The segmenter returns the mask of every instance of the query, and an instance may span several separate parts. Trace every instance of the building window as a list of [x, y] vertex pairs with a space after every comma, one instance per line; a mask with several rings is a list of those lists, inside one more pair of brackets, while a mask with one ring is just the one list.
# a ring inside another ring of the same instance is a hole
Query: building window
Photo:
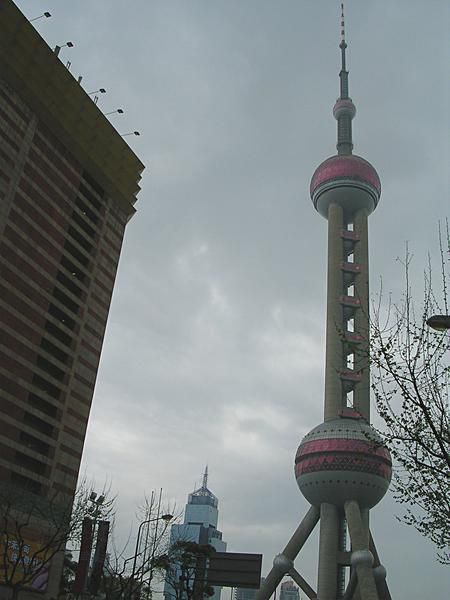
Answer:
[[88, 268], [89, 264], [89, 259], [81, 252], [70, 242], [66, 239], [64, 246], [65, 250], [71, 254], [78, 262], [86, 268]]
[[86, 274], [77, 266], [67, 258], [64, 256], [62, 256], [60, 264], [71, 273], [72, 276], [81, 282], [82, 282], [86, 279]]
[[60, 361], [60, 362], [65, 363], [68, 361], [69, 355], [65, 352], [60, 349], [51, 342], [46, 338], [42, 338], [41, 342], [40, 347]]
[[40, 376], [36, 374], [33, 375], [32, 383], [40, 389], [45, 392], [50, 396], [58, 400], [62, 391], [57, 387]]
[[73, 227], [69, 226], [67, 232], [88, 254], [92, 251], [93, 246], [86, 239], [86, 238]]
[[59, 301], [63, 304], [71, 311], [76, 314], [77, 314], [79, 309], [79, 305], [68, 297], [67, 295], [57, 288], [54, 288], [53, 293], [53, 297]]
[[45, 326], [45, 330], [62, 343], [68, 347], [71, 347], [72, 338], [63, 331], [58, 327], [49, 321], [46, 321]]
[[53, 435], [54, 428], [51, 424], [28, 412], [25, 412], [23, 422], [37, 431], [49, 437]]
[[27, 469], [38, 475], [44, 475], [47, 469], [47, 465], [36, 459], [25, 454], [21, 452], [17, 451], [15, 457], [15, 462], [17, 465]]
[[83, 290], [78, 286], [70, 279], [65, 275], [61, 272], [58, 272], [56, 277], [57, 281], [58, 281], [63, 285], [74, 295], [80, 297], [82, 296]]
[[104, 190], [87, 171], [83, 171], [82, 177], [101, 198], [103, 198], [104, 194]]
[[49, 304], [48, 313], [56, 319], [65, 326], [71, 330], [73, 330], [75, 326], [75, 321], [70, 317], [62, 310], [53, 304]]
[[46, 400], [35, 394], [30, 391], [28, 398], [28, 403], [34, 408], [40, 411], [53, 418], [57, 418], [57, 413], [59, 409]]
[[76, 197], [75, 204], [81, 211], [93, 224], [97, 225], [99, 218], [94, 212], [93, 210], [86, 205], [80, 197]]
[[92, 238], [95, 238], [95, 231], [91, 226], [87, 224], [83, 218], [76, 213], [75, 212], [71, 215], [73, 220], [82, 230], [83, 228], [84, 232]]
[[49, 455], [51, 447], [50, 445], [27, 433], [21, 430], [19, 439], [22, 444], [29, 449], [34, 451], [45, 456]]
[[50, 375], [56, 379], [60, 381], [64, 380], [65, 372], [46, 359], [39, 355], [36, 360], [36, 365], [41, 369], [45, 371]]
[[35, 494], [40, 494], [42, 491], [42, 485], [38, 482], [31, 479], [15, 472], [11, 472], [11, 482], [19, 487]]

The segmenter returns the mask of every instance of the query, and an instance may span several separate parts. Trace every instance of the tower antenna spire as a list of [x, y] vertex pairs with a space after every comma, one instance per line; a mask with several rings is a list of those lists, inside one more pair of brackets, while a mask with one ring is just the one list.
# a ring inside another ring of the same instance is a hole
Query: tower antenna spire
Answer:
[[205, 470], [203, 477], [202, 484], [202, 488], [205, 489], [207, 488], [208, 478], [208, 465], [206, 465]]
[[339, 46], [341, 50], [341, 70], [339, 75], [340, 77], [340, 99], [348, 98], [348, 72], [346, 69], [346, 51], [347, 45], [345, 37], [345, 25], [344, 8], [344, 4], [342, 1], [341, 6], [341, 21], [340, 42]]
[[346, 66], [346, 51], [347, 45], [345, 35], [344, 5], [342, 1], [341, 6], [340, 37], [341, 61], [341, 69], [339, 74], [340, 82], [340, 95], [333, 109], [333, 114], [337, 121], [337, 146], [338, 154], [343, 154], [347, 155], [352, 154], [353, 147], [352, 136], [352, 120], [356, 113], [356, 109], [349, 95], [348, 74]]
[[344, 4], [342, 1], [341, 6], [341, 44], [345, 44], [345, 27], [344, 8]]

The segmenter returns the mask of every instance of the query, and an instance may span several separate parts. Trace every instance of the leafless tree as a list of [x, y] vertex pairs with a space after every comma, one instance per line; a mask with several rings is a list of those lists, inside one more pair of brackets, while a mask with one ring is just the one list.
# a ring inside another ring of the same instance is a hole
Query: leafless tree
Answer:
[[166, 570], [169, 547], [169, 526], [177, 517], [168, 520], [162, 517], [175, 514], [175, 507], [162, 507], [162, 490], [157, 494], [153, 491], [150, 497], [145, 497], [143, 505], [137, 511], [138, 524], [136, 536], [130, 535], [127, 541], [119, 548], [115, 541], [111, 539], [110, 547], [105, 564], [104, 575], [100, 590], [110, 600], [118, 599], [125, 600], [150, 599], [154, 590], [154, 586], [160, 584], [164, 578]]
[[407, 248], [406, 257], [402, 262], [405, 278], [403, 298], [397, 303], [389, 299], [387, 309], [381, 292], [373, 312], [371, 335], [372, 386], [379, 414], [386, 424], [382, 433], [394, 459], [394, 494], [397, 501], [405, 507], [400, 519], [412, 526], [434, 543], [438, 551], [438, 559], [443, 563], [450, 563], [450, 423], [449, 407], [450, 341], [448, 332], [437, 332], [427, 327], [426, 320], [433, 314], [449, 314], [448, 282], [450, 258], [448, 221], [443, 233], [439, 227], [441, 265], [440, 274], [440, 285], [435, 285], [430, 260], [424, 275], [424, 292], [421, 302], [414, 299], [411, 278], [411, 255]]
[[59, 556], [63, 562], [63, 553], [69, 541], [77, 538], [81, 521], [90, 507], [86, 500], [89, 493], [84, 481], [75, 494], [74, 499], [58, 492], [50, 492], [45, 496], [38, 495], [29, 490], [3, 485], [0, 494], [0, 534], [1, 538], [0, 567], [0, 584], [11, 589], [11, 599], [16, 600], [23, 589], [45, 590], [47, 583], [50, 565]]

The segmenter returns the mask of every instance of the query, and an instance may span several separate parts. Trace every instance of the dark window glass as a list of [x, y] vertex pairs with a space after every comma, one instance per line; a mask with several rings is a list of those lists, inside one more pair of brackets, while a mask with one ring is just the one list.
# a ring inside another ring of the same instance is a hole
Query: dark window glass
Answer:
[[67, 233], [89, 254], [92, 250], [92, 244], [90, 244], [82, 234], [77, 231], [74, 227], [70, 226], [69, 227], [67, 231]]
[[57, 387], [39, 375], [35, 374], [33, 376], [32, 383], [52, 397], [59, 400], [61, 392], [61, 390]]
[[77, 266], [67, 258], [64, 255], [61, 259], [61, 265], [70, 272], [72, 276], [82, 282], [86, 279], [86, 275], [81, 268]]
[[43, 370], [56, 379], [60, 381], [64, 380], [65, 372], [46, 359], [39, 355], [36, 360], [36, 365]]
[[57, 408], [48, 401], [33, 393], [29, 393], [28, 402], [32, 407], [37, 409], [44, 413], [53, 418], [57, 418]]
[[19, 438], [22, 444], [28, 448], [43, 455], [47, 456], [49, 455], [51, 446], [39, 439], [23, 431], [22, 431]]
[[79, 305], [75, 302], [72, 300], [58, 288], [55, 287], [53, 291], [53, 297], [58, 300], [74, 313], [76, 314], [77, 313], [79, 309]]
[[62, 343], [70, 348], [72, 342], [72, 338], [68, 335], [60, 328], [49, 321], [46, 321], [45, 326], [45, 330]]
[[78, 226], [84, 230], [86, 234], [93, 238], [95, 237], [95, 231], [91, 226], [87, 224], [83, 218], [76, 213], [74, 212], [72, 216], [73, 221], [78, 224]]
[[52, 304], [50, 304], [48, 309], [48, 313], [59, 321], [65, 326], [71, 330], [73, 330], [75, 326], [75, 321], [70, 317], [62, 310], [56, 306]]
[[96, 210], [100, 211], [101, 209], [101, 203], [97, 197], [84, 185], [80, 183], [79, 190], [80, 192], [84, 197]]
[[76, 206], [78, 207], [85, 216], [95, 224], [97, 224], [99, 220], [99, 218], [86, 204], [80, 197], [77, 197], [75, 201]]
[[27, 425], [33, 428], [41, 433], [50, 437], [52, 436], [54, 428], [51, 424], [30, 413], [25, 412], [23, 422]]
[[89, 259], [83, 254], [72, 244], [67, 240], [66, 240], [64, 244], [64, 248], [81, 264], [85, 267], [88, 268], [89, 263]]
[[40, 483], [20, 474], [11, 471], [11, 482], [23, 489], [25, 489], [35, 494], [40, 494], [42, 490], [42, 486]]
[[63, 284], [67, 289], [75, 295], [79, 297], [81, 297], [81, 296], [83, 292], [81, 288], [75, 284], [73, 280], [74, 278], [71, 279], [69, 278], [61, 272], [58, 272], [56, 278], [59, 282]]
[[21, 452], [16, 451], [15, 459], [15, 463], [20, 466], [25, 468], [37, 474], [41, 475], [45, 474], [46, 469], [46, 465], [40, 461]]
[[69, 357], [69, 355], [56, 346], [46, 338], [42, 338], [40, 346], [46, 351], [60, 361], [66, 363]]
[[104, 197], [104, 190], [96, 181], [87, 171], [84, 171], [82, 176], [85, 180], [100, 197]]

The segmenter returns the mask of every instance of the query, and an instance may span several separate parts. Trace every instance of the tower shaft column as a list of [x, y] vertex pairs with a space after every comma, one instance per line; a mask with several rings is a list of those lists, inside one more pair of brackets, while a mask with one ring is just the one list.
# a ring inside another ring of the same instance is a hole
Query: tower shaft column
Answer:
[[338, 567], [337, 560], [337, 556], [339, 544], [339, 533], [340, 519], [338, 507], [328, 503], [322, 503], [320, 509], [320, 526], [319, 549], [318, 582], [318, 600], [336, 600], [337, 592]]
[[354, 214], [354, 227], [355, 233], [359, 235], [359, 242], [355, 245], [354, 254], [354, 261], [360, 265], [360, 271], [355, 280], [355, 296], [360, 300], [360, 308], [356, 311], [355, 318], [355, 331], [361, 336], [362, 340], [355, 353], [355, 362], [354, 369], [361, 373], [361, 379], [354, 389], [354, 408], [368, 421], [370, 421], [370, 383], [369, 360], [369, 272], [368, 245], [368, 215], [366, 209], [361, 209]]
[[342, 272], [340, 266], [344, 259], [341, 232], [344, 226], [344, 216], [342, 207], [334, 203], [329, 206], [328, 213], [328, 263], [327, 286], [327, 311], [326, 344], [325, 388], [324, 421], [334, 419], [338, 416], [343, 404], [343, 398], [342, 383], [340, 377], [340, 372], [343, 367], [343, 348], [342, 339], [343, 313], [339, 298], [343, 293], [343, 285]]

